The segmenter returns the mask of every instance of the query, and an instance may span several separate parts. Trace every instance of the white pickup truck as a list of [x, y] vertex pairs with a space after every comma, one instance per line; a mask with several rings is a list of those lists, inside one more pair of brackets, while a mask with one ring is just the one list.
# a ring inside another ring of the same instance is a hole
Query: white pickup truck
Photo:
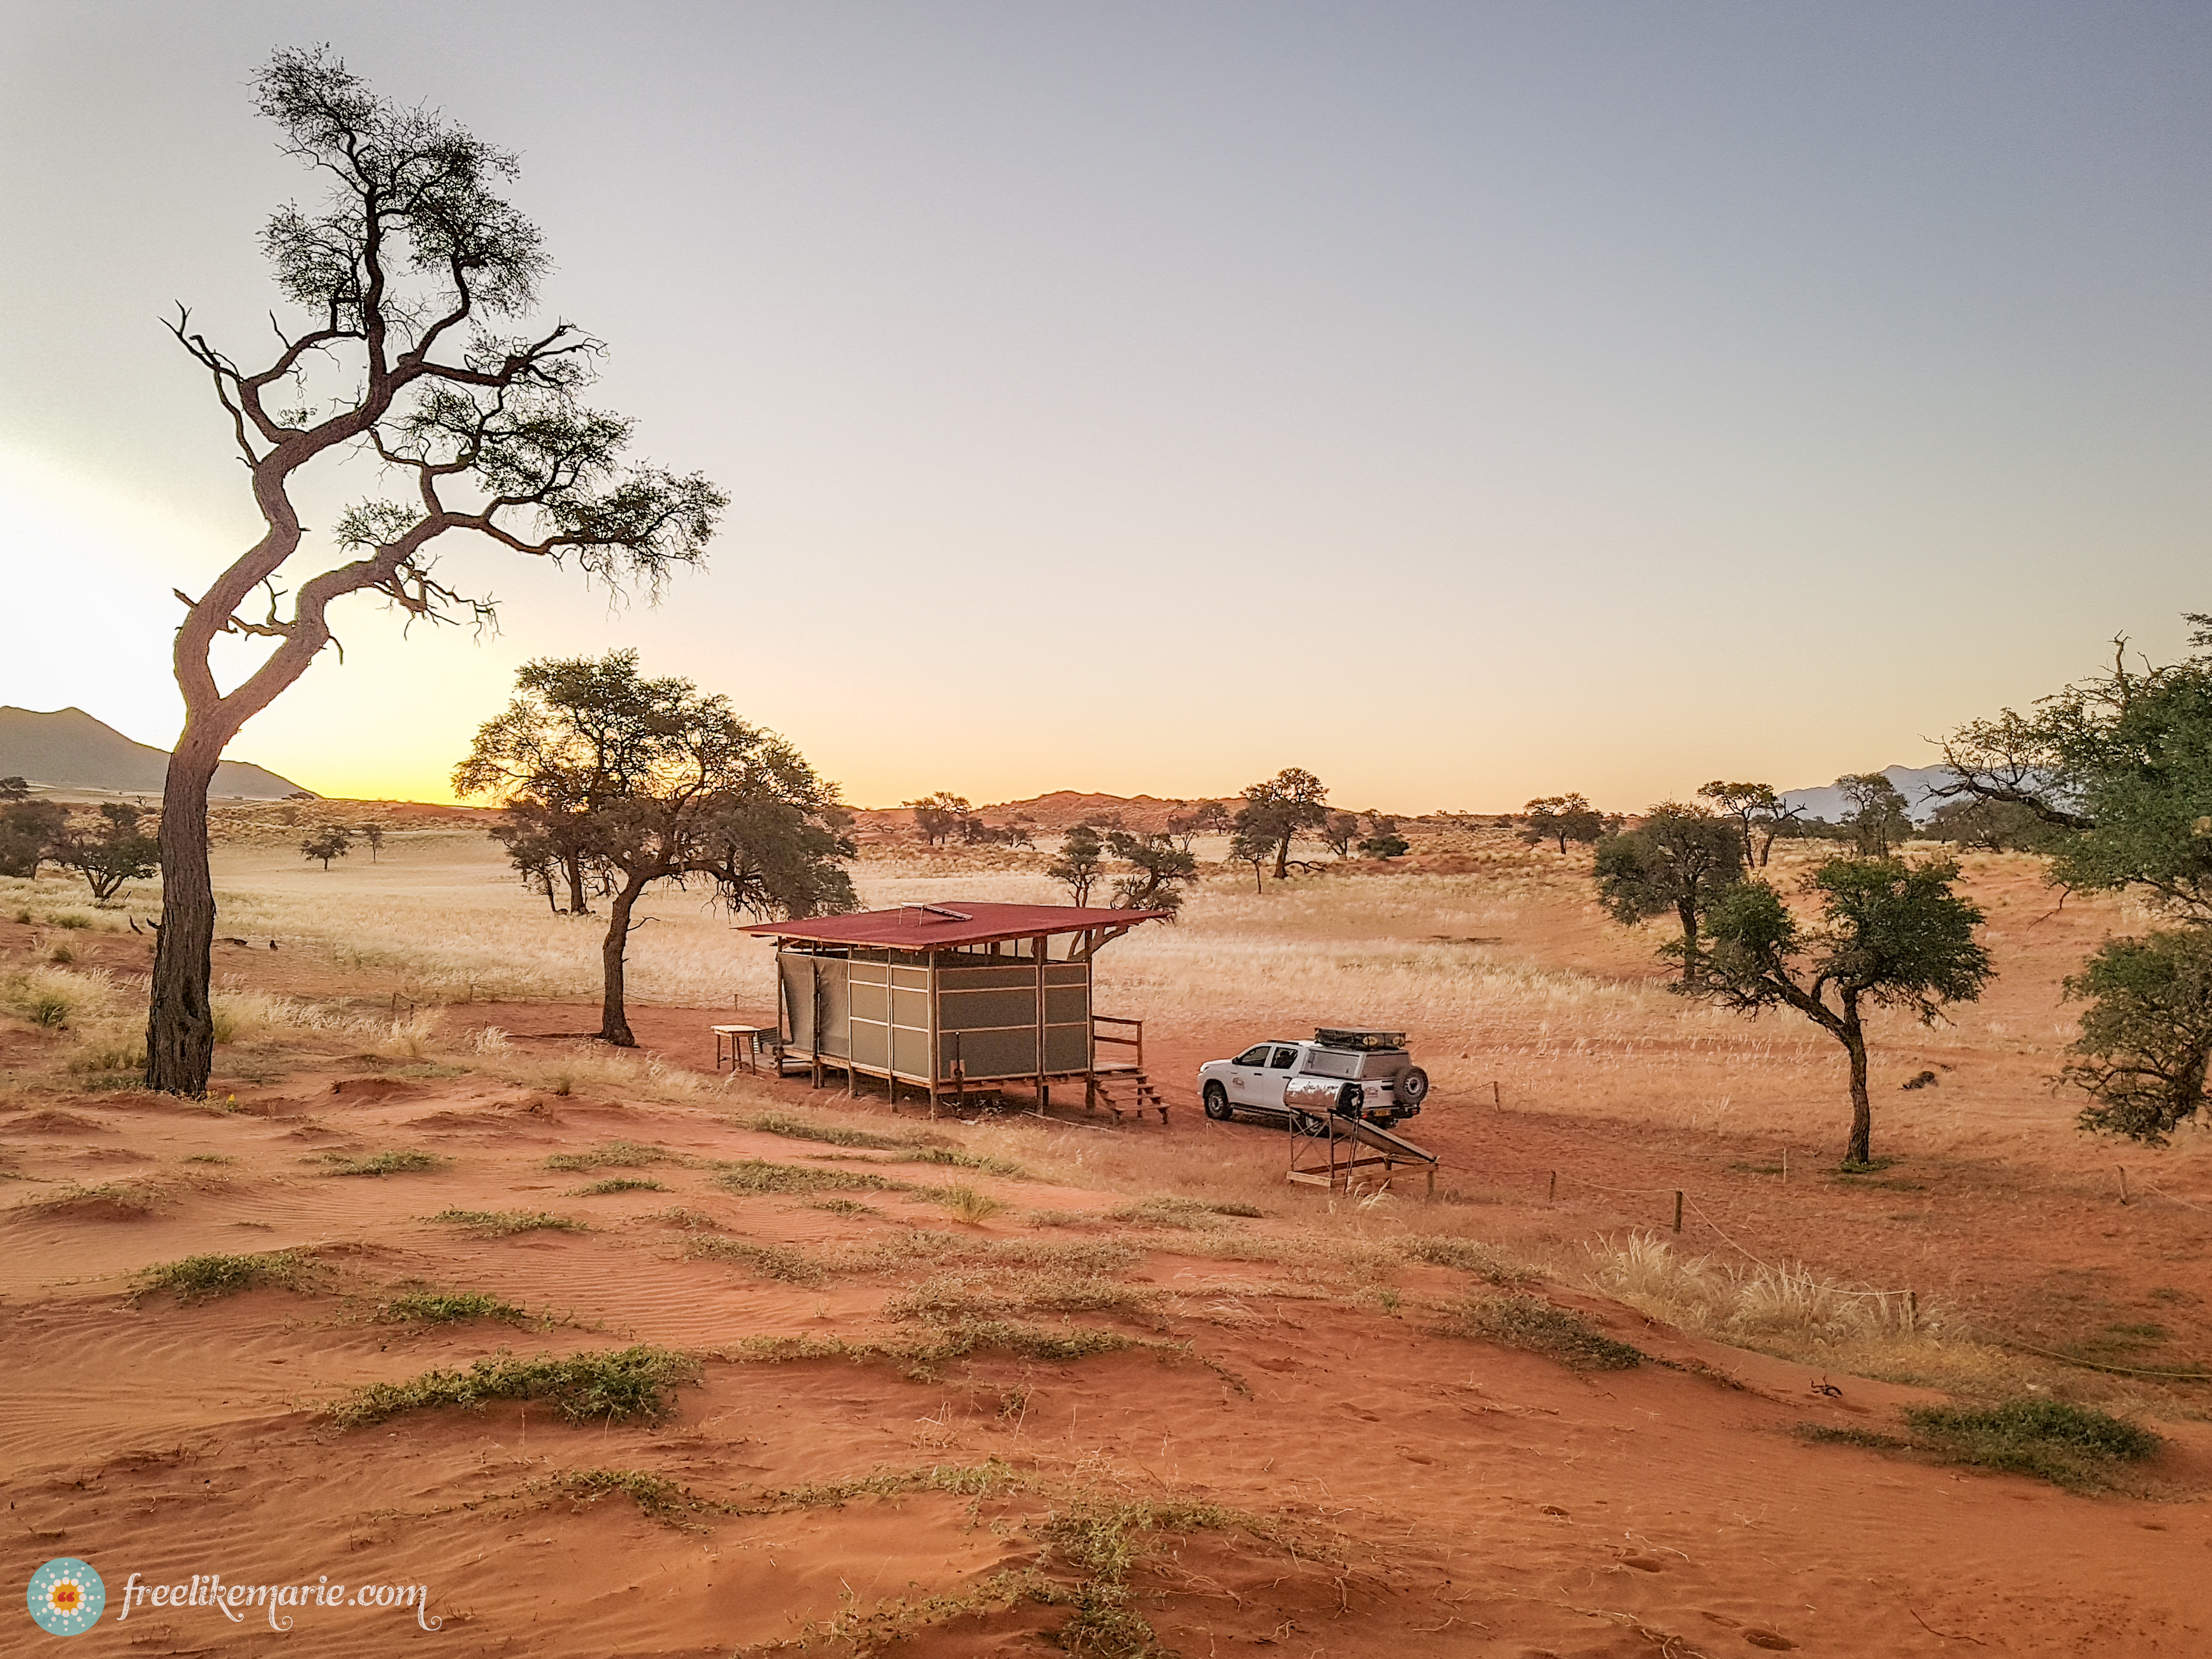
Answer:
[[1209, 1062], [1199, 1068], [1199, 1083], [1204, 1109], [1208, 1118], [1226, 1121], [1241, 1113], [1307, 1133], [1319, 1133], [1323, 1119], [1331, 1114], [1363, 1120], [1386, 1127], [1419, 1112], [1431, 1086], [1426, 1073], [1412, 1062], [1403, 1033], [1321, 1027], [1311, 1041], [1275, 1040], [1257, 1044], [1232, 1059]]

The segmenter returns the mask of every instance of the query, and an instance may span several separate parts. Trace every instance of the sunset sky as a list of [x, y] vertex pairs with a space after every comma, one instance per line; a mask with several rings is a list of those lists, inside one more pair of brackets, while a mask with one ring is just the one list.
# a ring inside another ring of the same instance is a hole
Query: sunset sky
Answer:
[[[643, 453], [717, 478], [734, 501], [708, 574], [682, 576], [657, 609], [485, 547], [450, 567], [503, 601], [497, 637], [401, 629], [370, 600], [334, 612], [343, 641], [231, 747], [324, 793], [447, 799], [446, 776], [526, 658], [637, 647], [649, 672], [685, 674], [787, 736], [862, 805], [945, 788], [990, 801], [1055, 789], [1219, 794], [1292, 763], [1320, 772], [1340, 805], [1499, 810], [1567, 788], [1626, 810], [1723, 775], [1793, 787], [1933, 757], [1927, 738], [2096, 667], [2121, 632], [2157, 658], [2182, 645], [2181, 611], [2211, 610], [2212, 10], [2200, 4], [944, 3], [85, 5], [15, 0], [0, 21], [0, 560], [7, 573], [0, 703], [79, 708], [165, 747], [180, 720], [167, 654], [178, 611], [258, 529], [220, 411], [160, 322], [177, 301], [242, 360], [266, 353], [273, 295], [256, 240], [272, 206], [315, 190], [248, 106], [247, 80], [273, 47], [327, 40], [386, 94], [432, 103], [523, 158], [516, 200], [543, 225], [557, 265], [544, 306], [612, 343], [599, 401], [639, 417]], [[379, 479], [357, 463], [311, 516]]]

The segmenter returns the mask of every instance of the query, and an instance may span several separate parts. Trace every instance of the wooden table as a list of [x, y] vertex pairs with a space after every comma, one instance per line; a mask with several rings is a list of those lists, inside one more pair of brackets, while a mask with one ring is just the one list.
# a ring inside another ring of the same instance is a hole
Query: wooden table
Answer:
[[719, 1073], [726, 1065], [732, 1073], [741, 1069], [757, 1073], [763, 1050], [780, 1053], [781, 1046], [780, 1029], [742, 1025], [715, 1025], [711, 1028], [716, 1037], [716, 1068]]

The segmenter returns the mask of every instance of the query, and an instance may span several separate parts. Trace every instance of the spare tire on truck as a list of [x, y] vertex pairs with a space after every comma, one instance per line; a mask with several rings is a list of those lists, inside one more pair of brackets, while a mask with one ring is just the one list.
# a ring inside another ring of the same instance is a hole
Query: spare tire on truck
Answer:
[[1409, 1106], [1419, 1106], [1430, 1091], [1430, 1079], [1425, 1071], [1417, 1066], [1408, 1067], [1396, 1078], [1394, 1093], [1400, 1103]]

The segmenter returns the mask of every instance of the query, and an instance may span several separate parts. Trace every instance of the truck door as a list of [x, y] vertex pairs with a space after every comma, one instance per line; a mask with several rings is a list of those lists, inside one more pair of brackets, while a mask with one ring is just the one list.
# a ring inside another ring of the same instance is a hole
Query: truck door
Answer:
[[1273, 1053], [1265, 1071], [1258, 1075], [1253, 1104], [1280, 1110], [1285, 1105], [1285, 1085], [1296, 1069], [1299, 1051], [1294, 1044], [1273, 1044]]
[[[1232, 1104], [1258, 1104], [1264, 1097], [1263, 1084], [1271, 1049], [1271, 1044], [1262, 1043], [1247, 1050], [1231, 1061], [1227, 1091]], [[1280, 1094], [1279, 1086], [1277, 1098], [1279, 1103]]]

